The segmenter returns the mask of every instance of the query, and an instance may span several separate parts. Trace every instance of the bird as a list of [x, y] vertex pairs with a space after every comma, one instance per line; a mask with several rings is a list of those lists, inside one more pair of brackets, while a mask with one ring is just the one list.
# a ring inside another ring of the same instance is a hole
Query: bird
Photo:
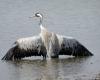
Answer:
[[38, 12], [34, 14], [35, 15], [30, 18], [36, 17], [39, 18], [40, 22], [39, 20], [39, 25], [41, 30], [39, 34], [40, 35], [33, 36], [31, 37], [21, 38], [15, 41], [13, 45], [15, 45], [9, 49], [2, 59], [3, 60], [20, 60], [26, 57], [37, 56], [41, 56], [44, 58], [42, 59], [51, 58], [49, 59], [55, 58], [59, 58], [59, 55], [70, 55], [76, 57], [80, 57], [93, 56], [93, 55], [86, 47], [82, 45], [79, 41], [72, 37], [69, 37], [62, 35], [57, 34], [53, 32], [48, 31], [47, 28], [46, 29], [43, 25], [43, 14], [42, 14]]

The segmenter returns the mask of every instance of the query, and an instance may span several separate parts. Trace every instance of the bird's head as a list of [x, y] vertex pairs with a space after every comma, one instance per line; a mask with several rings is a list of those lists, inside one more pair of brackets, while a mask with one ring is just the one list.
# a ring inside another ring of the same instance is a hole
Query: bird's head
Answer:
[[43, 15], [42, 14], [38, 12], [39, 13], [36, 13], [32, 16], [28, 18], [31, 18], [38, 17], [43, 18]]
[[40, 13], [39, 12], [35, 13], [32, 17], [28, 17], [30, 18], [39, 17], [40, 19], [40, 20], [39, 24], [41, 28], [43, 20], [43, 15]]
[[35, 17], [39, 17], [42, 18], [44, 16], [40, 13], [35, 13]]

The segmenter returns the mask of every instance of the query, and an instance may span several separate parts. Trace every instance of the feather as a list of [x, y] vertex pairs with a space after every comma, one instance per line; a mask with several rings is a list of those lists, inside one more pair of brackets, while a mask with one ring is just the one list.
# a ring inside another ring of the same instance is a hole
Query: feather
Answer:
[[41, 13], [36, 13], [35, 16], [40, 18], [40, 23], [39, 23], [41, 31], [40, 35], [32, 37], [18, 39], [14, 44], [14, 46], [10, 49], [8, 51], [4, 57], [3, 56], [2, 60], [13, 60], [20, 59], [25, 57], [36, 56], [43, 56], [43, 57], [45, 60], [47, 55], [50, 58], [58, 58], [60, 54], [61, 55], [72, 55], [77, 57], [78, 56], [92, 56], [93, 54], [85, 47], [78, 41], [75, 39], [71, 37], [68, 37], [56, 34], [52, 32], [50, 32], [45, 28], [42, 26], [43, 15], [39, 14]]
[[36, 56], [43, 56], [43, 58], [46, 58], [46, 50], [42, 42], [41, 37], [37, 36], [33, 37], [25, 38], [18, 39], [15, 43], [16, 43], [16, 46], [12, 47], [6, 54], [2, 59], [3, 60], [12, 60], [15, 59], [13, 60], [20, 59], [25, 57]]
[[75, 39], [71, 37], [69, 37], [58, 35], [59, 42], [60, 46], [60, 50], [59, 55], [72, 55], [77, 57], [78, 56], [83, 56], [81, 57], [86, 56], [92, 56], [93, 54], [85, 47], [78, 41]]

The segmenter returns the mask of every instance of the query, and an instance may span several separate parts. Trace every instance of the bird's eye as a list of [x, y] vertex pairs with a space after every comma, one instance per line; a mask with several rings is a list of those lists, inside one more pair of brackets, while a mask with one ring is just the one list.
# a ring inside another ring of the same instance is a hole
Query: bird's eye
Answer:
[[36, 17], [40, 17], [39, 14], [40, 13], [36, 13], [35, 15]]

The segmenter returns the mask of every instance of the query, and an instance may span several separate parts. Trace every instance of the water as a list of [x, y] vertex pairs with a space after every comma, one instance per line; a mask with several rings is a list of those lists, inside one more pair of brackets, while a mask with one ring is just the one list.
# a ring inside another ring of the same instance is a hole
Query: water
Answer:
[[41, 12], [44, 16], [44, 26], [50, 31], [60, 34], [74, 37], [78, 40], [90, 50], [94, 55], [93, 57], [85, 58], [75, 58], [69, 57], [71, 58], [63, 57], [59, 58], [61, 59], [56, 59], [44, 61], [37, 57], [35, 59], [33, 56], [33, 60], [25, 60], [13, 62], [11, 61], [0, 61], [0, 79], [3, 80], [76, 80], [86, 80], [93, 79], [99, 75], [100, 73], [100, 53], [99, 55], [100, 49], [100, 26], [99, 28], [100, 22], [100, 1], [98, 0], [52, 0], [24, 0], [0, 0], [0, 58], [1, 58], [5, 55], [7, 51], [18, 38], [36, 35], [37, 34], [39, 34], [40, 30], [38, 23], [39, 20], [36, 18], [32, 19], [28, 18], [33, 15], [33, 13], [37, 12]]

